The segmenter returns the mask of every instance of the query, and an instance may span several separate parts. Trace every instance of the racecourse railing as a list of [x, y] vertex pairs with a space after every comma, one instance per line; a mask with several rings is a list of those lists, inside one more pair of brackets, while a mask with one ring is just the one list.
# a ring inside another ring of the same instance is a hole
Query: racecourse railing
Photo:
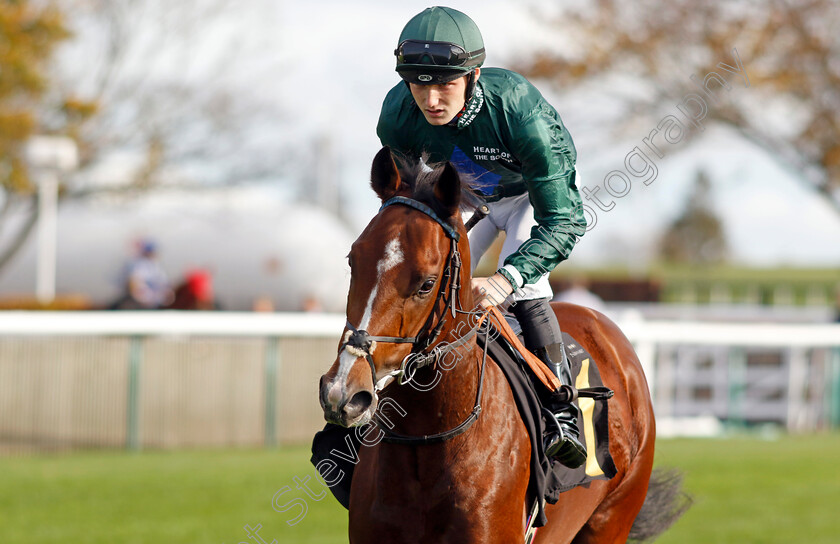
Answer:
[[307, 441], [323, 421], [317, 395], [318, 379], [335, 358], [338, 338], [344, 328], [345, 318], [336, 315], [204, 312], [0, 312], [0, 451], [18, 452], [97, 447], [158, 448], [204, 447], [248, 447]]
[[619, 324], [633, 344], [647, 375], [658, 420], [679, 425], [667, 427], [672, 432], [693, 432], [690, 422], [681, 429], [679, 424], [688, 419], [707, 418], [735, 426], [768, 423], [780, 424], [792, 431], [806, 431], [840, 426], [840, 324], [814, 324], [744, 323], [628, 320]]
[[[346, 318], [339, 315], [308, 314], [201, 312], [0, 312], [0, 453], [110, 447], [115, 448], [253, 447], [306, 442], [323, 423], [317, 395], [318, 378], [333, 361]], [[674, 322], [630, 320], [618, 323], [635, 346], [647, 374], [661, 431], [672, 421], [704, 420], [739, 425], [772, 422], [798, 432], [840, 425], [840, 325], [802, 325]]]

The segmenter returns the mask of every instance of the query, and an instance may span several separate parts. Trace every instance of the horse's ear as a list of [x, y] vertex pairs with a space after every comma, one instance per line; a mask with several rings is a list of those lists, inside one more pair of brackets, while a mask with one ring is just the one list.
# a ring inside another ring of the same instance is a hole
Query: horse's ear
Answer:
[[384, 146], [377, 154], [374, 159], [371, 172], [371, 186], [383, 202], [395, 195], [400, 187], [401, 181], [399, 172], [390, 150], [389, 146]]
[[434, 195], [450, 216], [455, 215], [459, 210], [461, 195], [461, 182], [459, 173], [456, 169], [450, 162], [446, 162], [434, 188]]

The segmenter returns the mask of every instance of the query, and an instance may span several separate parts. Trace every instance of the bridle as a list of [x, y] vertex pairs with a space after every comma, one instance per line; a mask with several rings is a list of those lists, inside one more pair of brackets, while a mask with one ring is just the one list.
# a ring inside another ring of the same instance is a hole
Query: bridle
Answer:
[[[433, 363], [445, 354], [463, 346], [477, 333], [485, 319], [478, 320], [471, 330], [454, 342], [434, 345], [442, 330], [449, 312], [454, 319], [461, 309], [457, 308], [461, 286], [460, 274], [462, 262], [458, 246], [460, 234], [454, 227], [439, 217], [428, 205], [408, 197], [396, 196], [384, 201], [379, 212], [392, 205], [404, 205], [422, 212], [439, 224], [443, 229], [450, 241], [450, 249], [446, 260], [437, 295], [431, 311], [424, 324], [415, 336], [405, 337], [370, 335], [367, 331], [358, 329], [348, 320], [346, 324], [349, 333], [339, 348], [339, 352], [349, 347], [356, 354], [365, 358], [369, 365], [375, 394], [396, 377], [401, 385], [408, 383], [414, 375], [408, 368], [418, 369]], [[480, 400], [486, 359], [486, 350], [480, 374], [476, 403], [473, 410], [466, 420], [452, 430], [434, 435], [419, 437], [401, 436], [380, 425], [385, 434], [384, 441], [405, 444], [426, 444], [440, 442], [461, 434], [476, 420], [481, 410]], [[412, 344], [412, 350], [403, 360], [399, 368], [377, 380], [377, 373], [372, 357], [374, 342]], [[443, 299], [444, 306], [437, 323], [433, 325], [437, 308]]]
[[[460, 271], [462, 263], [457, 245], [461, 235], [454, 227], [440, 218], [429, 206], [411, 198], [396, 196], [384, 202], [379, 211], [392, 205], [401, 204], [421, 211], [439, 224], [444, 230], [450, 241], [450, 249], [445, 264], [437, 295], [432, 310], [417, 335], [409, 337], [381, 336], [370, 335], [367, 331], [358, 329], [348, 320], [346, 324], [351, 333], [340, 347], [339, 351], [349, 346], [363, 353], [370, 367], [373, 385], [377, 386], [378, 382], [372, 356], [373, 342], [394, 343], [412, 343], [412, 351], [403, 361], [399, 370], [388, 375], [393, 376], [406, 376], [406, 365], [413, 362], [420, 366], [431, 363], [429, 347], [436, 341], [444, 325], [447, 312], [451, 312], [452, 316], [456, 316], [456, 304], [460, 287]], [[435, 310], [443, 299], [445, 299], [444, 309], [436, 325], [432, 325], [435, 315]]]

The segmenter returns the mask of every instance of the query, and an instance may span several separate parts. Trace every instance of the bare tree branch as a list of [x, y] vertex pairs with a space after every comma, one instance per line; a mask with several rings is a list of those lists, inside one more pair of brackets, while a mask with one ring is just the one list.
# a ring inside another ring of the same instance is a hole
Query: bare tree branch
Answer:
[[[762, 147], [840, 213], [840, 33], [840, 12], [831, 0], [788, 0], [724, 2], [696, 2], [688, 0], [601, 0], [564, 13], [554, 25], [577, 44], [575, 51], [544, 51], [520, 70], [529, 77], [544, 78], [565, 89], [613, 74], [624, 74], [650, 91], [642, 100], [631, 93], [625, 99], [624, 113], [616, 126], [621, 128], [634, 121], [653, 118], [663, 106], [699, 90], [687, 79], [693, 74], [706, 75], [719, 70], [719, 59], [730, 59], [729, 53], [736, 49], [748, 72], [751, 91], [748, 99], [725, 94], [710, 107], [707, 119], [724, 123]], [[770, 111], [783, 114], [783, 122], [766, 114]]]
[[[237, 17], [243, 10], [241, 3], [228, 0], [68, 0], [62, 2], [73, 37], [59, 53], [62, 62], [55, 62], [44, 102], [40, 105], [35, 130], [72, 135], [80, 148], [80, 168], [73, 176], [81, 185], [77, 188], [62, 187], [60, 200], [88, 198], [98, 193], [132, 194], [160, 186], [198, 186], [203, 183], [228, 184], [260, 179], [292, 171], [289, 147], [301, 144], [290, 139], [273, 145], [255, 144], [255, 131], [279, 127], [286, 117], [277, 105], [257, 99], [254, 90], [260, 87], [238, 68], [247, 47], [256, 47], [245, 28], [236, 29]], [[122, 169], [120, 178], [103, 183], [90, 180], [98, 167], [117, 156], [134, 156]], [[27, 232], [4, 239], [2, 253], [10, 258], [23, 245]], [[0, 220], [16, 211], [7, 207], [0, 210]], [[5, 183], [1, 189], [8, 196], [9, 184]], [[219, 40], [221, 31], [229, 42]]]
[[18, 252], [28, 239], [37, 221], [38, 216], [37, 211], [37, 197], [33, 195], [29, 200], [29, 208], [24, 212], [25, 218], [20, 229], [10, 237], [10, 242], [4, 247], [0, 248], [0, 271], [4, 268]]

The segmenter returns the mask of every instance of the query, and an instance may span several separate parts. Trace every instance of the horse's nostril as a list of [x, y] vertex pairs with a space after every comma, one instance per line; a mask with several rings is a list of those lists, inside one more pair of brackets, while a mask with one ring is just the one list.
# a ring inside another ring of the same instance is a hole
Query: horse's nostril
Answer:
[[320, 380], [319, 387], [319, 394], [321, 405], [324, 408], [330, 405], [329, 392], [329, 382], [327, 381], [325, 376], [322, 376]]
[[353, 395], [351, 399], [346, 403], [343, 409], [348, 418], [355, 418], [361, 415], [364, 411], [368, 409], [373, 401], [373, 397], [371, 393], [367, 391], [359, 391]]

